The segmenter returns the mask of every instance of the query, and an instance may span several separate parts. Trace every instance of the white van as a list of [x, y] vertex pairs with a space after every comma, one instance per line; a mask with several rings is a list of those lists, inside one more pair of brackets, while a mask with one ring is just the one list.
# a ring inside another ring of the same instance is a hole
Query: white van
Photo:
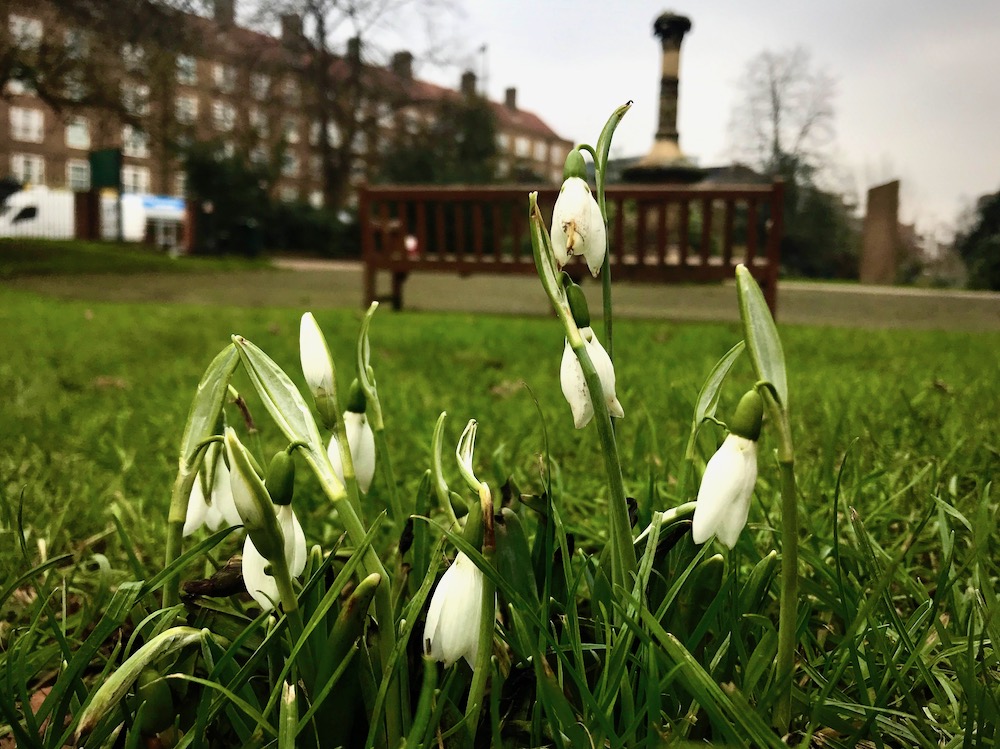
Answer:
[[0, 207], [0, 237], [31, 237], [57, 239], [69, 239], [75, 236], [74, 194], [65, 190], [52, 190], [43, 186], [36, 186], [9, 195]]

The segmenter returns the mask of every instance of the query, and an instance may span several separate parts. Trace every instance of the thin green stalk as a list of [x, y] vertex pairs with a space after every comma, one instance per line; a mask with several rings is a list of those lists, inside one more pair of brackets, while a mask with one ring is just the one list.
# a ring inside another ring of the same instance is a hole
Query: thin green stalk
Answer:
[[606, 469], [610, 494], [609, 503], [612, 558], [612, 580], [614, 585], [630, 589], [630, 576], [635, 573], [637, 566], [623, 482], [622, 470], [611, 419], [603, 393], [603, 386], [587, 351], [582, 337], [575, 327], [569, 331], [569, 342], [581, 366], [591, 399]]
[[[481, 605], [481, 624], [479, 633], [477, 655], [470, 691], [466, 707], [465, 720], [468, 731], [468, 746], [474, 746], [478, 723], [489, 675], [496, 615], [496, 586], [489, 577], [484, 575]], [[486, 545], [483, 550], [483, 555], [489, 565], [493, 563], [493, 549]]]
[[372, 424], [376, 445], [376, 454], [382, 469], [383, 479], [388, 489], [389, 508], [393, 521], [398, 524], [403, 522], [407, 516], [404, 514], [395, 479], [385, 433], [384, 426], [379, 418], [379, 425]]
[[[612, 318], [612, 294], [610, 260], [610, 239], [606, 245], [606, 258], [601, 270], [602, 286], [603, 316], [604, 332], [606, 340], [606, 350], [610, 359], [614, 361]], [[603, 203], [603, 196], [602, 194], [601, 210], [607, 228], [607, 215]]]
[[798, 587], [798, 528], [796, 487], [794, 471], [794, 454], [790, 428], [786, 411], [779, 405], [769, 387], [765, 386], [760, 388], [768, 414], [778, 433], [778, 455], [782, 509], [781, 520], [782, 545], [781, 586], [779, 605], [778, 649], [776, 659], [776, 682], [781, 687], [772, 718], [773, 725], [783, 732], [787, 732], [791, 719], [791, 694], [796, 642]]

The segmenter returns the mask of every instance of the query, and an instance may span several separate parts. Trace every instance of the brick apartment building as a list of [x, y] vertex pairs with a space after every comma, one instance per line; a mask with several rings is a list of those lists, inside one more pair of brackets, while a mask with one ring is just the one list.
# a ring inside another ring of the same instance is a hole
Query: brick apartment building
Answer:
[[[120, 146], [123, 154], [122, 182], [125, 192], [185, 195], [185, 177], [178, 154], [194, 142], [213, 141], [228, 155], [239, 155], [273, 169], [275, 198], [324, 203], [324, 154], [345, 146], [350, 155], [349, 184], [378, 176], [379, 156], [394, 129], [427, 120], [431, 102], [475, 94], [476, 76], [467, 71], [458, 89], [446, 88], [413, 78], [411, 54], [399, 51], [386, 68], [357, 64], [363, 75], [378, 79], [357, 101], [351, 134], [333, 118], [327, 118], [328, 143], [320, 138], [321, 124], [311, 113], [310, 65], [314, 54], [303, 36], [301, 18], [290, 14], [281, 17], [281, 35], [276, 37], [236, 25], [234, 0], [216, 0], [213, 18], [172, 11], [152, 3], [138, 6], [153, 14], [135, 35], [102, 34], [100, 29], [74, 26], [53, 0], [13, 1], [0, 29], [0, 44], [54, 69], [43, 82], [49, 95], [9, 72], [0, 102], [0, 177], [8, 175], [22, 183], [81, 191], [89, 188], [89, 151]], [[491, 102], [498, 129], [497, 177], [530, 173], [552, 182], [560, 181], [563, 161], [572, 143], [556, 135], [537, 115], [517, 108], [515, 89], [510, 88], [504, 102]], [[352, 54], [360, 56], [356, 43], [342, 56], [330, 57], [330, 65], [348, 70]]]

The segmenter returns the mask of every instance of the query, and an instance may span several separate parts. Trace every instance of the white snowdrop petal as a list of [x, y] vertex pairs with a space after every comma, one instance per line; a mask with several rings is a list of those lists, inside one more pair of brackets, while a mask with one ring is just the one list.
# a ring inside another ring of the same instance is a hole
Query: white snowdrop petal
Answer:
[[201, 477], [199, 473], [196, 477], [189, 497], [185, 521], [182, 532], [182, 535], [186, 537], [192, 534], [201, 527], [204, 523], [208, 508], [201, 486]]
[[264, 571], [268, 562], [257, 550], [249, 536], [247, 536], [243, 549], [242, 564], [242, 570], [245, 587], [250, 594], [263, 610], [270, 610], [279, 602], [280, 597], [276, 583], [273, 578]]
[[564, 348], [560, 371], [560, 382], [563, 393], [571, 409], [575, 428], [580, 429], [586, 426], [593, 416], [593, 409], [582, 369], [576, 356], [568, 342], [564, 345]]

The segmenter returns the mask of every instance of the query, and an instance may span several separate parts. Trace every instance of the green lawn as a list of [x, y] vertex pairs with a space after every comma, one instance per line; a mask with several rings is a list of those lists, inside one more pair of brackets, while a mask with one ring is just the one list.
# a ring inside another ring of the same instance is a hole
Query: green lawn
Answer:
[[267, 267], [267, 261], [238, 258], [171, 257], [159, 249], [143, 245], [102, 242], [25, 239], [0, 239], [0, 280], [27, 276], [102, 273], [128, 274], [149, 272], [168, 273]]
[[[836, 633], [846, 610], [873, 594], [860, 656], [871, 685], [844, 677], [834, 696], [860, 703], [884, 687], [904, 719], [887, 713], [875, 725], [893, 726], [895, 746], [907, 734], [955, 736], [969, 729], [958, 719], [925, 719], [920, 706], [937, 699], [936, 684], [952, 684], [972, 701], [977, 678], [994, 690], [996, 662], [991, 646], [982, 654], [983, 674], [966, 671], [964, 631], [951, 630], [948, 622], [999, 621], [990, 581], [996, 577], [996, 497], [989, 485], [1000, 462], [996, 415], [1000, 410], [996, 373], [1000, 334], [881, 331], [786, 326], [781, 329], [788, 366], [801, 512], [804, 585], [803, 690], [815, 694], [826, 682], [819, 670], [826, 627]], [[73, 553], [76, 567], [62, 567], [74, 600], [100, 599], [106, 585], [133, 577], [125, 546], [110, 519], [120, 518], [142, 569], [155, 572], [163, 553], [164, 521], [177, 462], [177, 447], [194, 389], [209, 360], [238, 332], [262, 347], [302, 386], [297, 350], [299, 309], [59, 301], [20, 290], [0, 289], [0, 561], [0, 591], [27, 567], [62, 553]], [[605, 537], [602, 464], [594, 429], [575, 431], [557, 383], [563, 338], [552, 319], [384, 312], [377, 313], [372, 331], [372, 353], [397, 477], [411, 498], [429, 461], [431, 432], [438, 413], [448, 411], [447, 453], [469, 417], [479, 419], [478, 469], [496, 485], [513, 473], [523, 491], [539, 491], [539, 461], [547, 436], [558, 489], [578, 545], [598, 549]], [[719, 357], [741, 337], [737, 325], [622, 321], [616, 324], [615, 352], [619, 397], [627, 414], [618, 429], [627, 493], [638, 499], [642, 518], [691, 498], [674, 496], [675, 480], [698, 387]], [[733, 556], [737, 569], [748, 552], [762, 555], [777, 545], [778, 475], [766, 429], [750, 526]], [[342, 531], [316, 486], [300, 473], [296, 503], [308, 539], [330, 549]], [[360, 312], [335, 310], [316, 313], [332, 347], [342, 385], [350, 381]], [[884, 643], [876, 637], [884, 618], [901, 617], [926, 652], [911, 663], [895, 627]], [[719, 413], [724, 419], [752, 380], [748, 363], [741, 359], [723, 392]], [[0, 646], [16, 632], [26, 598], [14, 595], [0, 614]], [[250, 397], [250, 408], [261, 428], [262, 456], [284, 445], [261, 406]], [[900, 675], [887, 686], [877, 672], [899, 647]], [[930, 670], [916, 694], [906, 697], [915, 664], [925, 659]], [[723, 435], [712, 426], [702, 431], [701, 458], [707, 459]], [[369, 513], [379, 510], [386, 492], [379, 476], [371, 491]], [[848, 522], [852, 507], [877, 547], [866, 553], [864, 531]], [[235, 387], [248, 394], [247, 380], [236, 378]], [[926, 635], [929, 611], [937, 628]]]

